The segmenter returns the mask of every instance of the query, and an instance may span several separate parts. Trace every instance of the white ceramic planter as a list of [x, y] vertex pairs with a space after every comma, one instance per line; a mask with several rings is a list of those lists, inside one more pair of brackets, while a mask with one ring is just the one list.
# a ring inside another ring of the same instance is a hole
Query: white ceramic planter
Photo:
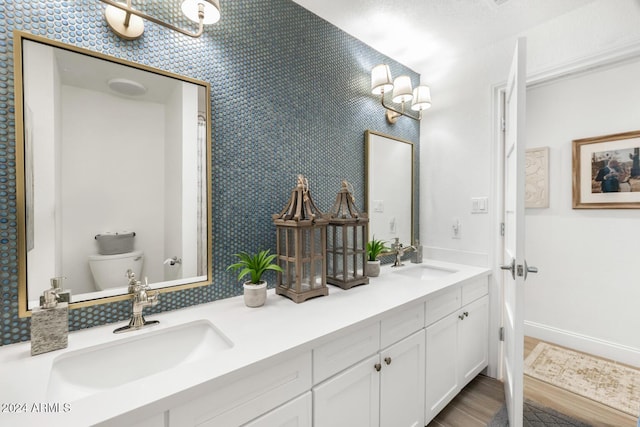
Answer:
[[375, 277], [379, 276], [380, 272], [380, 260], [370, 261], [368, 259], [366, 266], [366, 275], [369, 277]]
[[243, 284], [244, 292], [244, 302], [247, 307], [259, 307], [265, 304], [267, 292], [267, 281], [261, 281], [257, 284], [252, 284], [249, 280]]

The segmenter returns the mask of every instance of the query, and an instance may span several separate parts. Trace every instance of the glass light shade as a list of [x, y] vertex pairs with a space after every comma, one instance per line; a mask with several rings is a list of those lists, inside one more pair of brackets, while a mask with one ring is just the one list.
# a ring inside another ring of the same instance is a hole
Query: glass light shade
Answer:
[[209, 24], [213, 24], [219, 21], [220, 17], [220, 9], [219, 0], [184, 0], [181, 7], [183, 14], [189, 19], [199, 24], [199, 15], [198, 17], [199, 4], [204, 5], [204, 17], [203, 24], [207, 25]]
[[411, 109], [415, 111], [420, 111], [425, 110], [431, 107], [431, 101], [430, 88], [427, 86], [417, 86], [413, 91], [413, 99]]
[[371, 90], [373, 94], [379, 95], [383, 93], [383, 92], [387, 92], [393, 89], [393, 85], [389, 68], [386, 64], [379, 64], [372, 69], [371, 74]]
[[396, 103], [408, 102], [413, 98], [411, 81], [409, 76], [404, 75], [397, 77], [394, 81], [394, 85], [393, 90], [392, 101]]

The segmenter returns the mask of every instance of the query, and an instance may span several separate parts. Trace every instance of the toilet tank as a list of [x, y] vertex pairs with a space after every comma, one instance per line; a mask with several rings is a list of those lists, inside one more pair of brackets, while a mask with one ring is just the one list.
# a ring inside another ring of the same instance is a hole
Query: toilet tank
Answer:
[[89, 264], [96, 286], [98, 290], [106, 290], [115, 288], [126, 287], [128, 283], [127, 270], [131, 269], [138, 280], [141, 278], [144, 256], [142, 251], [136, 251], [123, 254], [107, 255], [93, 255], [89, 256]]
[[101, 255], [112, 255], [133, 252], [135, 232], [121, 231], [123, 232], [107, 232], [96, 235], [95, 238], [98, 244], [98, 253]]

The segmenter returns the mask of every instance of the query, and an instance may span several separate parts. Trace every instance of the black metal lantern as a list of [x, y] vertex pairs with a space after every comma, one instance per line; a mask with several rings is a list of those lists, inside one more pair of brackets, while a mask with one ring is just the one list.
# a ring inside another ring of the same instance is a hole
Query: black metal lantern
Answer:
[[355, 286], [369, 283], [369, 279], [365, 274], [366, 256], [366, 246], [368, 235], [368, 227], [369, 219], [367, 214], [359, 211], [355, 204], [355, 200], [349, 189], [348, 181], [343, 181], [335, 202], [329, 213], [329, 223], [327, 231], [327, 282], [345, 289]]
[[311, 197], [308, 182], [302, 175], [298, 175], [297, 186], [293, 190], [289, 201], [281, 213], [273, 215], [273, 221], [276, 226], [277, 236], [277, 262], [284, 272], [278, 272], [277, 277], [276, 294], [283, 295], [298, 303], [317, 296], [329, 295], [326, 280], [326, 234], [328, 221], [324, 214], [317, 208]]

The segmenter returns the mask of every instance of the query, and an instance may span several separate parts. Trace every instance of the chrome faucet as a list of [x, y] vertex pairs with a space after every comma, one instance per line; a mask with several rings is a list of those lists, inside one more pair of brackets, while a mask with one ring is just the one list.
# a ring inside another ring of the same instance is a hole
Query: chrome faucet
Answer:
[[402, 262], [402, 258], [406, 252], [410, 251], [414, 251], [417, 249], [413, 246], [405, 246], [399, 242], [399, 238], [397, 236], [391, 245], [391, 253], [395, 254], [395, 260], [392, 267], [399, 267], [404, 265]]
[[132, 270], [128, 269], [127, 272], [127, 278], [129, 279], [128, 292], [133, 295], [132, 316], [128, 325], [115, 329], [113, 333], [119, 333], [136, 330], [149, 325], [157, 324], [160, 322], [156, 320], [150, 321], [146, 321], [142, 314], [144, 308], [157, 305], [158, 301], [158, 292], [151, 292], [151, 289], [148, 285], [146, 277], [144, 286], [139, 280], [136, 280], [135, 275]]

